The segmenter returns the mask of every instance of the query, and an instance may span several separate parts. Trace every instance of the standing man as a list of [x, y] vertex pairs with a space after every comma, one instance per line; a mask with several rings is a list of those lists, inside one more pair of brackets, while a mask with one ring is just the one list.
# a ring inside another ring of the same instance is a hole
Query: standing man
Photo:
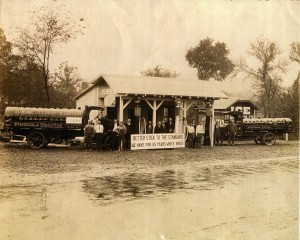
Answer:
[[99, 119], [97, 120], [96, 121], [96, 122], [94, 126], [95, 131], [95, 135], [96, 141], [97, 151], [102, 151], [102, 143], [103, 139], [104, 127], [101, 123], [101, 120]]
[[220, 126], [220, 122], [218, 119], [215, 124], [214, 135], [215, 142], [216, 146], [218, 146], [222, 143], [220, 143], [221, 137]]
[[119, 125], [117, 119], [114, 119], [114, 123], [112, 131], [112, 133], [111, 138], [112, 136], [111, 143], [111, 151], [113, 151], [117, 149], [118, 139], [118, 127]]
[[[131, 119], [129, 119], [128, 119], [126, 124], [125, 122], [125, 126], [127, 130], [125, 136], [126, 145], [126, 149], [130, 150], [131, 148], [131, 135], [134, 131], [134, 127], [131, 121]], [[125, 146], [124, 147], [125, 149]]]
[[230, 122], [227, 127], [227, 131], [229, 136], [228, 143], [228, 144], [232, 146], [234, 145], [235, 137], [235, 136], [237, 132], [237, 126], [232, 119], [231, 121], [230, 119]]
[[123, 149], [125, 146], [125, 137], [127, 130], [124, 124], [122, 123], [124, 122], [120, 122], [119, 127], [117, 129], [118, 134], [119, 146], [119, 151], [123, 151]]
[[194, 148], [195, 144], [194, 146], [195, 142], [195, 129], [193, 123], [191, 122], [190, 124], [185, 127], [187, 127], [187, 131], [188, 135], [187, 139], [189, 143], [189, 147], [192, 148]]
[[84, 135], [86, 146], [86, 151], [92, 151], [92, 139], [94, 136], [95, 132], [94, 127], [92, 121], [93, 120], [89, 120], [87, 125], [85, 126], [84, 131]]
[[196, 128], [196, 135], [198, 146], [199, 147], [203, 146], [202, 145], [202, 140], [204, 137], [205, 130], [201, 119], [200, 121], [199, 119], [199, 123]]

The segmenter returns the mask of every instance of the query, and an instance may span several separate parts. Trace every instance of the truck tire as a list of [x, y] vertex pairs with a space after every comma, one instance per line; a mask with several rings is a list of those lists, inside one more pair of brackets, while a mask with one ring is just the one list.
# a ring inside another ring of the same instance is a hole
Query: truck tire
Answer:
[[104, 145], [107, 150], [111, 150], [112, 146], [112, 139], [111, 135], [109, 135], [105, 138], [104, 143]]
[[265, 133], [262, 140], [263, 144], [270, 146], [275, 144], [276, 140], [276, 138], [275, 134], [271, 132], [266, 132], [268, 133]]
[[27, 138], [27, 142], [30, 148], [37, 149], [39, 149], [45, 146], [47, 142], [46, 139], [45, 135], [41, 132], [32, 132], [32, 134], [31, 132]]

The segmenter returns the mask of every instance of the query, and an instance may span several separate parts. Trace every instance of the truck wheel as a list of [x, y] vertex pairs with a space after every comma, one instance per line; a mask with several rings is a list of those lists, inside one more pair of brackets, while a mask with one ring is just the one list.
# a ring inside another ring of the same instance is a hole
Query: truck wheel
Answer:
[[263, 141], [263, 144], [270, 146], [275, 144], [276, 140], [275, 134], [271, 132], [267, 132], [269, 133], [264, 134], [262, 141]]
[[33, 132], [29, 134], [27, 142], [30, 147], [34, 149], [39, 149], [45, 146], [47, 142], [46, 143], [46, 138], [44, 134], [41, 132]]
[[107, 136], [105, 139], [104, 144], [105, 148], [109, 150], [112, 148], [112, 137], [111, 136]]
[[262, 139], [258, 137], [255, 137], [254, 140], [255, 143], [258, 144], [262, 144]]

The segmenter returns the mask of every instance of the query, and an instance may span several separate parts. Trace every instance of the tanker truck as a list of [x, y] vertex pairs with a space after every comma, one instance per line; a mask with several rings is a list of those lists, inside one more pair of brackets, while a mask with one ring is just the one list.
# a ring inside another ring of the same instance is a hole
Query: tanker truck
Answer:
[[236, 138], [242, 140], [253, 139], [256, 144], [261, 144], [270, 146], [275, 144], [277, 138], [283, 138], [285, 133], [291, 133], [292, 127], [292, 120], [289, 118], [244, 118], [242, 111], [232, 111], [224, 113], [224, 125], [220, 126], [221, 139], [221, 143], [228, 138], [228, 132], [227, 127], [230, 120], [234, 120], [237, 126], [237, 131]]
[[[101, 107], [91, 106], [86, 106], [84, 110], [80, 109], [69, 109], [47, 108], [17, 107], [6, 107], [5, 114], [4, 131], [11, 134], [10, 138], [12, 139], [15, 137], [23, 138], [31, 148], [38, 149], [48, 145], [50, 143], [60, 143], [64, 140], [75, 139], [75, 137], [79, 137], [84, 135], [84, 128], [89, 119], [89, 115], [92, 110], [97, 110], [101, 112], [105, 109]], [[103, 119], [102, 125], [109, 125], [113, 124], [107, 119]], [[106, 129], [110, 129], [111, 127], [106, 126]]]

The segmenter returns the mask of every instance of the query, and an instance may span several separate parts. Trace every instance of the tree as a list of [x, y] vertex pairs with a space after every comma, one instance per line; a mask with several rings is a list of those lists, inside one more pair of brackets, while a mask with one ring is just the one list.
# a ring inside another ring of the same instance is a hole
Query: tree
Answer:
[[[293, 61], [298, 63], [299, 65], [300, 63], [300, 42], [294, 42], [291, 44], [290, 59]], [[300, 70], [297, 77], [297, 80], [300, 81]]]
[[2, 29], [0, 27], [0, 94], [1, 110], [3, 110], [4, 109], [6, 100], [4, 94], [3, 88], [3, 84], [7, 76], [7, 68], [8, 58], [10, 57], [12, 48], [12, 44], [6, 40], [6, 37]]
[[200, 41], [200, 43], [194, 48], [189, 49], [185, 57], [188, 62], [190, 67], [197, 69], [198, 73], [198, 78], [201, 80], [209, 80], [211, 77], [218, 81], [223, 81], [234, 69], [234, 65], [228, 57], [229, 53], [230, 52], [225, 43], [219, 42], [214, 43], [214, 40], [210, 38], [205, 39]]
[[3, 99], [5, 99], [5, 105], [16, 106], [46, 106], [46, 98], [44, 92], [42, 77], [42, 71], [40, 67], [32, 60], [28, 58], [25, 58], [19, 55], [14, 55], [12, 54], [9, 58], [6, 67], [6, 75], [1, 87]]
[[293, 61], [295, 61], [300, 64], [300, 42], [293, 42], [291, 45], [290, 59]]
[[179, 76], [179, 73], [176, 73], [178, 72], [163, 68], [159, 65], [156, 66], [152, 68], [148, 68], [147, 70], [141, 72], [141, 75], [144, 76], [158, 77], [171, 78], [175, 78]]
[[[63, 43], [67, 44], [70, 40], [75, 39], [78, 33], [82, 33], [82, 25], [71, 19], [70, 14], [65, 11], [64, 9], [56, 7], [51, 8], [41, 7], [30, 13], [31, 15], [30, 19], [25, 28], [17, 27], [18, 36], [15, 42], [15, 46], [19, 49], [22, 54], [34, 60], [42, 68], [44, 85], [48, 104], [50, 106], [49, 83], [50, 71], [49, 73], [50, 57], [54, 52], [55, 47]], [[81, 22], [84, 19], [80, 19]]]
[[276, 96], [281, 91], [282, 75], [286, 73], [287, 62], [280, 60], [279, 56], [281, 53], [276, 43], [262, 38], [258, 38], [256, 42], [250, 44], [249, 55], [252, 61], [252, 65], [248, 64], [245, 59], [240, 59], [239, 69], [242, 73], [246, 74], [246, 77], [251, 77], [253, 80], [252, 84], [254, 89], [257, 91], [255, 95], [258, 101], [258, 104], [262, 107], [265, 118], [271, 116], [271, 111], [274, 106], [273, 102]]
[[77, 95], [80, 90], [81, 83], [83, 82], [83, 79], [79, 76], [77, 67], [71, 66], [66, 62], [64, 62], [60, 64], [58, 69], [55, 73], [52, 79], [51, 84], [51, 96], [53, 100], [53, 105], [56, 107], [75, 107], [75, 102], [74, 104], [73, 98]]

